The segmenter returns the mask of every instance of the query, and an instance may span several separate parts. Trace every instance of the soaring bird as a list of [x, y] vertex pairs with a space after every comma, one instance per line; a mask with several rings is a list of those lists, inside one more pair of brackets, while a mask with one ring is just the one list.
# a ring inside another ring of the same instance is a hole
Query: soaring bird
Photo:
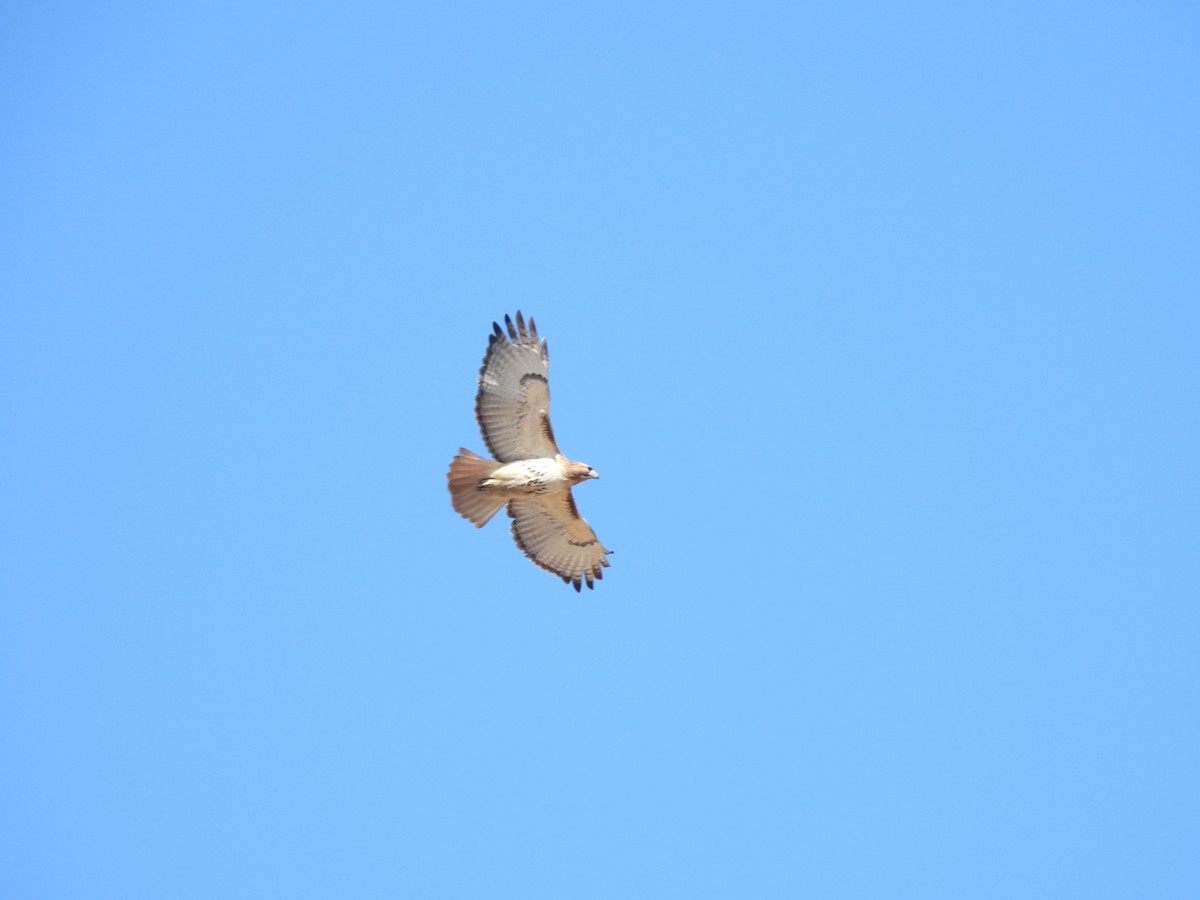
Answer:
[[589, 465], [566, 458], [558, 448], [549, 420], [548, 357], [546, 339], [540, 339], [532, 316], [527, 323], [519, 310], [514, 320], [506, 315], [504, 330], [495, 322], [478, 378], [475, 413], [484, 440], [494, 459], [488, 459], [462, 447], [451, 462], [447, 476], [453, 509], [481, 528], [506, 504], [515, 543], [532, 562], [580, 590], [584, 581], [590, 589], [601, 576], [609, 553], [577, 510], [571, 487], [599, 476]]

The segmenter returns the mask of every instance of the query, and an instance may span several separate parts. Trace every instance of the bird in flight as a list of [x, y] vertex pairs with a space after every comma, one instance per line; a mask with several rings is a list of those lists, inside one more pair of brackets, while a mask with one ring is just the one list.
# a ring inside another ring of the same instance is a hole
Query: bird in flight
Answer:
[[480, 528], [506, 505], [515, 543], [533, 563], [572, 584], [577, 592], [585, 581], [589, 589], [602, 577], [602, 568], [609, 566], [606, 549], [577, 509], [571, 490], [572, 486], [599, 476], [588, 464], [567, 459], [558, 448], [549, 420], [548, 358], [546, 339], [540, 339], [532, 316], [527, 322], [518, 311], [514, 320], [505, 315], [505, 329], [495, 322], [478, 378], [475, 411], [483, 439], [494, 459], [488, 459], [462, 447], [451, 461], [447, 477], [453, 509]]

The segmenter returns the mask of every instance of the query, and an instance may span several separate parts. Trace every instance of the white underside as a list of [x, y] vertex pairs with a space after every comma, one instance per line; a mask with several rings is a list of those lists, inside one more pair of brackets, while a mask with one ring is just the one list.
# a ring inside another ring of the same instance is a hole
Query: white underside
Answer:
[[490, 477], [481, 483], [481, 489], [490, 493], [500, 493], [513, 496], [550, 493], [566, 489], [569, 485], [561, 464], [555, 460], [547, 458], [521, 460], [506, 464], [495, 470]]

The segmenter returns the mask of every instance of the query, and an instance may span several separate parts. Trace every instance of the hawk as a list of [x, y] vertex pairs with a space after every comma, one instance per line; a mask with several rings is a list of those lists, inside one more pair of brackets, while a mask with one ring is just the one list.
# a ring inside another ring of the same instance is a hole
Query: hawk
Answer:
[[570, 487], [599, 476], [588, 464], [567, 459], [558, 448], [549, 420], [548, 359], [546, 339], [540, 339], [532, 316], [527, 323], [519, 310], [514, 321], [505, 315], [506, 330], [495, 322], [478, 378], [475, 413], [484, 440], [494, 459], [488, 459], [462, 447], [451, 461], [447, 477], [453, 509], [480, 528], [506, 505], [515, 543], [534, 564], [560, 577], [578, 592], [585, 581], [590, 590], [609, 564], [606, 558], [609, 553], [578, 511]]

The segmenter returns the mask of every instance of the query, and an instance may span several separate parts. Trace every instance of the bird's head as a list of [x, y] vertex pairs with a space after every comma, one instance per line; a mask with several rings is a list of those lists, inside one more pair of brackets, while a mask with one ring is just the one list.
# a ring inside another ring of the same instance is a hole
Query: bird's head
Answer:
[[577, 484], [583, 481], [598, 478], [598, 473], [591, 467], [584, 463], [578, 462], [569, 462], [566, 467], [569, 480], [573, 484]]

